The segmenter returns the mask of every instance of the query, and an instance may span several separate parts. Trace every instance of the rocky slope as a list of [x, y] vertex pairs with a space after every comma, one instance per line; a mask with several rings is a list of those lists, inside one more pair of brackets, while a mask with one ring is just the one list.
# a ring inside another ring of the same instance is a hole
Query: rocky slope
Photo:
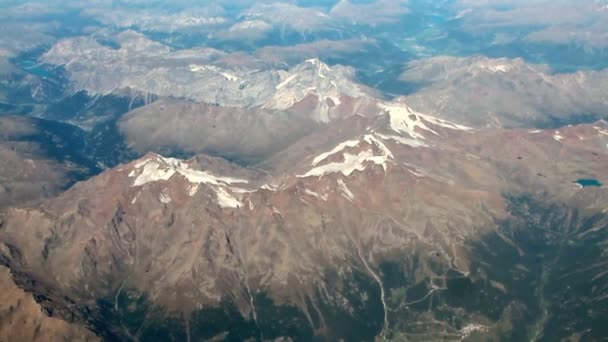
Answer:
[[[606, 183], [608, 127], [604, 122], [549, 131], [478, 131], [418, 113], [395, 102], [375, 117], [355, 116], [330, 122], [323, 131], [304, 138], [266, 162], [264, 172], [244, 169], [215, 158], [202, 157], [185, 161], [150, 154], [79, 184], [38, 208], [9, 209], [3, 213], [0, 226], [0, 260], [11, 268], [19, 285], [39, 295], [42, 306], [60, 315], [83, 323], [105, 338], [127, 340], [158, 338], [165, 340], [273, 338], [370, 340], [377, 336], [412, 339], [455, 340], [466, 338], [520, 339], [535, 336], [549, 340], [571, 336], [600, 336], [606, 293], [604, 244], [608, 198], [605, 188], [580, 188], [574, 181], [585, 177]], [[573, 291], [591, 292], [585, 303], [573, 302], [571, 308], [586, 318], [575, 320], [557, 310]], [[567, 257], [583, 249], [589, 252], [575, 261]], [[592, 282], [580, 282], [576, 272], [583, 272]]]
[[0, 286], [3, 290], [0, 294], [0, 341], [76, 341], [97, 341], [99, 340], [93, 333], [82, 326], [68, 323], [56, 317], [49, 317], [49, 311], [44, 311], [42, 307], [35, 301], [31, 294], [26, 292], [15, 284], [8, 268], [0, 266]]
[[384, 111], [386, 104], [374, 98], [366, 96], [355, 98], [336, 92], [334, 97], [323, 97], [312, 91], [301, 99], [290, 99], [288, 93], [281, 96], [283, 102], [290, 102], [285, 110], [278, 110], [272, 106], [252, 108], [233, 108], [175, 99], [161, 99], [151, 104], [125, 114], [117, 124], [128, 146], [138, 152], [154, 151], [159, 153], [173, 155], [191, 155], [195, 153], [204, 153], [221, 156], [242, 164], [254, 164], [264, 160], [311, 134], [323, 129], [328, 123], [343, 120], [353, 116], [376, 116]]
[[[76, 158], [65, 151], [71, 142], [66, 140], [61, 129], [66, 129], [59, 124], [48, 126], [50, 122], [15, 116], [1, 116], [0, 121], [0, 158], [2, 162], [0, 166], [0, 208], [18, 205], [34, 205], [47, 198], [57, 195], [84, 174], [91, 171], [86, 168], [87, 164], [79, 165]], [[8, 268], [0, 265], [0, 341], [97, 341], [97, 337], [83, 326], [69, 323], [54, 316], [52, 310], [44, 309], [36, 302], [34, 296], [16, 285]], [[62, 154], [62, 158], [58, 158], [57, 154]]]

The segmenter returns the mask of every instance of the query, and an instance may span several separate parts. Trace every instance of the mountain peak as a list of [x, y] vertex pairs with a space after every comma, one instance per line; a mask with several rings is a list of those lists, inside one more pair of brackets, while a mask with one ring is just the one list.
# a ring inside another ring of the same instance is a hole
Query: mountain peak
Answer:
[[[189, 196], [193, 196], [198, 192], [202, 185], [207, 189], [214, 190], [218, 205], [224, 208], [237, 208], [243, 205], [238, 199], [239, 194], [250, 190], [243, 187], [249, 186], [249, 180], [240, 178], [224, 176], [219, 176], [208, 170], [199, 170], [190, 166], [188, 161], [172, 158], [168, 158], [155, 154], [148, 154], [143, 158], [130, 164], [131, 167], [128, 176], [132, 180], [131, 187], [142, 187], [149, 183], [166, 182], [173, 177], [178, 177], [183, 178], [186, 182], [186, 186], [182, 190], [187, 192]], [[166, 195], [162, 195], [164, 201], [170, 200]]]

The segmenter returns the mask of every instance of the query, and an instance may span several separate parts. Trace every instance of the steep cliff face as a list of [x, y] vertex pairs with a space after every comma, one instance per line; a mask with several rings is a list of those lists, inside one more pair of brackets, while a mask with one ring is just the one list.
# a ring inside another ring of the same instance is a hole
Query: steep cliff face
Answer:
[[[573, 270], [566, 256], [588, 246], [593, 255], [578, 262], [604, 258], [600, 252], [608, 196], [603, 188], [581, 188], [573, 182], [586, 176], [605, 183], [603, 170], [608, 169], [606, 124], [570, 127], [557, 131], [505, 131], [481, 132], [415, 112], [405, 106], [385, 104], [382, 116], [330, 123], [325, 131], [302, 139], [267, 162], [267, 174], [202, 156], [186, 161], [150, 154], [81, 183], [38, 208], [9, 209], [3, 213], [0, 234], [2, 262], [12, 269], [20, 286], [38, 295], [42, 305], [60, 316], [80, 321], [105, 338], [182, 340], [218, 337], [230, 339], [290, 337], [298, 339], [372, 339], [376, 336], [459, 339], [469, 337], [523, 338], [530, 335], [563, 337], [582, 332], [597, 320], [580, 321], [568, 330], [560, 330], [560, 316], [546, 313], [567, 296], [556, 279], [563, 268]], [[602, 307], [602, 263], [589, 273], [597, 277], [593, 302]], [[567, 283], [588, 288], [573, 277]], [[546, 167], [557, 158], [558, 166]]]

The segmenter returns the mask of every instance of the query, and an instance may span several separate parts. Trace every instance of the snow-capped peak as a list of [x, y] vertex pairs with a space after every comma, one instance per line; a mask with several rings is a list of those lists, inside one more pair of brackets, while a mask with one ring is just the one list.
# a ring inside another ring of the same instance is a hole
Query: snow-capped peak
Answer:
[[331, 67], [317, 59], [310, 59], [301, 64], [295, 66], [287, 71], [278, 71], [279, 81], [275, 86], [275, 92], [271, 99], [264, 104], [265, 108], [284, 110], [290, 108], [310, 95], [318, 97], [318, 108], [314, 109], [317, 114], [316, 120], [320, 122], [328, 122], [330, 109], [341, 104], [341, 98], [343, 94], [354, 98], [366, 96], [365, 92], [361, 89], [354, 80], [354, 71], [350, 68], [342, 66], [335, 66]]
[[160, 156], [153, 156], [137, 162], [134, 164], [134, 168], [128, 176], [136, 178], [132, 186], [140, 186], [150, 182], [161, 180], [167, 180], [175, 174], [180, 174], [192, 183], [203, 183], [215, 185], [247, 184], [248, 180], [228, 177], [216, 176], [209, 172], [191, 169], [186, 162], [175, 158], [167, 158]]
[[131, 178], [135, 178], [132, 184], [133, 187], [142, 186], [151, 182], [166, 181], [175, 175], [180, 175], [186, 179], [191, 185], [186, 189], [191, 197], [197, 192], [200, 184], [205, 184], [211, 187], [215, 192], [218, 204], [224, 208], [237, 208], [241, 206], [240, 202], [232, 193], [242, 192], [241, 188], [233, 188], [233, 184], [247, 184], [248, 180], [229, 177], [217, 176], [210, 172], [192, 169], [187, 163], [181, 160], [173, 158], [167, 158], [160, 156], [152, 156], [136, 162], [133, 167], [128, 176]]

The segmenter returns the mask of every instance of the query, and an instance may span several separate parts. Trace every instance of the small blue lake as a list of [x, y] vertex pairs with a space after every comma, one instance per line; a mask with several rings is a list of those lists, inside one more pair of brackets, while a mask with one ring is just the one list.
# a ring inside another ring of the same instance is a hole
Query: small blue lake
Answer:
[[579, 179], [575, 182], [584, 188], [585, 187], [600, 187], [604, 185], [599, 181], [596, 179]]

